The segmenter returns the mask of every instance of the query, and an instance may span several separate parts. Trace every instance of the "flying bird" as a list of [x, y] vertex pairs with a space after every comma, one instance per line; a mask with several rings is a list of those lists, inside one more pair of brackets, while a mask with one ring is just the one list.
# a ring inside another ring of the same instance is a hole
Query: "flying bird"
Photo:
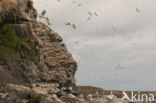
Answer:
[[90, 13], [89, 11], [88, 13], [91, 18], [92, 14], [91, 11]]
[[130, 44], [131, 46], [135, 46], [137, 44], [135, 42], [131, 42]]
[[76, 5], [78, 6], [82, 6], [81, 2], [80, 4]]
[[68, 22], [64, 24], [70, 26], [71, 24], [72, 23]]
[[96, 12], [94, 12], [95, 16], [98, 16]]
[[50, 21], [48, 17], [46, 17], [39, 15], [41, 16], [37, 16], [40, 18], [45, 20], [48, 25], [51, 25]]
[[90, 16], [88, 19], [87, 17], [87, 22], [92, 19], [91, 18]]
[[74, 1], [71, 2], [74, 4], [76, 4], [76, 2]]
[[75, 44], [79, 44], [79, 41], [75, 41]]
[[113, 25], [111, 25], [111, 28], [115, 31], [116, 31], [116, 27]]
[[50, 21], [48, 17], [45, 17], [45, 21], [46, 21], [48, 25], [51, 25]]
[[126, 67], [120, 64], [119, 63], [116, 67], [117, 70], [124, 70], [125, 68]]
[[92, 19], [92, 16], [96, 16], [97, 17], [98, 16], [97, 12], [91, 13], [93, 12], [88, 11], [89, 17], [87, 18], [87, 22]]
[[67, 25], [65, 26], [70, 26], [74, 28], [75, 30], [76, 28], [75, 24], [70, 24], [72, 23], [68, 22], [63, 24]]
[[41, 16], [45, 16], [46, 12], [46, 10], [44, 10], [41, 12]]
[[45, 20], [48, 25], [51, 25], [50, 21], [48, 17], [45, 17], [46, 11], [47, 10], [43, 10], [39, 16], [38, 14], [38, 17]]
[[87, 18], [87, 22], [92, 19], [91, 16], [92, 18], [92, 13], [88, 11], [89, 17]]
[[78, 4], [77, 2], [73, 1], [72, 2], [73, 4], [77, 4], [77, 6], [82, 6], [84, 4], [80, 3]]
[[56, 1], [60, 2], [60, 0], [58, 0]]
[[137, 6], [136, 8], [136, 12], [141, 13], [141, 11]]
[[75, 30], [76, 28], [75, 24], [72, 24], [72, 26]]

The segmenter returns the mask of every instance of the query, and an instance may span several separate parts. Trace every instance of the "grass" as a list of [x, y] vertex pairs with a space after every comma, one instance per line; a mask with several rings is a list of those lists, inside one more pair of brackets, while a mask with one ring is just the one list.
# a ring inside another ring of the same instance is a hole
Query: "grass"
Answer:
[[[27, 58], [28, 56], [30, 60], [35, 61], [36, 57], [35, 50], [34, 51], [35, 47], [34, 41], [33, 43], [31, 40], [26, 40], [22, 38], [20, 38], [16, 36], [15, 37], [15, 32], [11, 26], [10, 24], [5, 24], [0, 30], [0, 45], [4, 47], [9, 49], [9, 51], [15, 52], [21, 54], [25, 54], [21, 56]], [[6, 53], [1, 53], [0, 56], [1, 56], [0, 60], [0, 64], [5, 64], [6, 58], [7, 58], [4, 54]]]
[[5, 46], [6, 47], [14, 49], [17, 51], [18, 51], [22, 48], [20, 48], [23, 40], [15, 36], [15, 33], [11, 26], [12, 25], [7, 24], [5, 25], [4, 25], [0, 31], [0, 36], [1, 44]]

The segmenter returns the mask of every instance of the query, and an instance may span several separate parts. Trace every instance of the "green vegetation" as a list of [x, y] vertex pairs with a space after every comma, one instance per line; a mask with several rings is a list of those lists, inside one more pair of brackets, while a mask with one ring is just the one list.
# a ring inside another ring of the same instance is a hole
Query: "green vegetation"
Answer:
[[[10, 24], [5, 24], [0, 30], [0, 46], [2, 46], [6, 48], [8, 48], [8, 50], [13, 52], [15, 51], [17, 53], [21, 54], [21, 57], [26, 58], [28, 58], [34, 61], [36, 58], [36, 56], [34, 48], [35, 47], [34, 43], [30, 40], [26, 40], [22, 38], [20, 38], [16, 36], [15, 37], [15, 32], [11, 26]], [[1, 51], [3, 50], [0, 50], [0, 64], [5, 64], [6, 58], [7, 58], [5, 54], [4, 56], [5, 53], [2, 53], [1, 55]]]
[[31, 40], [27, 40], [29, 41], [25, 41], [33, 48], [35, 46], [33, 42]]
[[0, 41], [3, 46], [4, 44], [4, 46], [15, 50], [18, 51], [21, 49], [22, 39], [21, 39], [17, 37], [15, 37], [15, 33], [11, 26], [12, 25], [7, 24], [5, 25], [4, 25], [2, 29], [0, 31], [0, 40], [2, 41]]

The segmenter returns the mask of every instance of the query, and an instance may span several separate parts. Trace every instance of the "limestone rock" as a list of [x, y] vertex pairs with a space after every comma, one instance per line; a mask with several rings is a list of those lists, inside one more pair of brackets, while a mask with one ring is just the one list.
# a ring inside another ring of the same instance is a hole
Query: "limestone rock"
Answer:
[[[0, 64], [3, 62], [3, 65], [0, 65], [0, 99], [0, 103], [127, 103], [119, 99], [110, 100], [106, 98], [93, 98], [91, 97], [86, 99], [84, 96], [77, 97], [79, 92], [76, 86], [75, 73], [77, 69], [77, 64], [70, 53], [68, 51], [65, 44], [64, 45], [63, 40], [59, 34], [53, 31], [53, 30], [43, 23], [36, 21], [37, 15], [37, 11], [34, 9], [32, 0], [0, 0], [0, 30], [6, 24], [10, 24], [12, 28], [13, 28], [15, 32], [15, 36], [26, 42], [21, 42], [21, 46], [25, 51], [19, 51], [11, 50], [4, 46], [5, 45], [0, 44], [0, 55], [1, 53]], [[32, 60], [29, 58], [34, 56], [36, 57]], [[5, 56], [2, 54], [8, 54]]]
[[[68, 51], [65, 44], [62, 42], [63, 40], [59, 35], [46, 25], [36, 20], [37, 15], [37, 11], [34, 9], [32, 0], [0, 0], [0, 29], [5, 24], [10, 24], [14, 30], [16, 36], [25, 40], [26, 41], [30, 40], [34, 43], [34, 47], [29, 46], [25, 43], [22, 43], [22, 47], [30, 54], [34, 51], [36, 59], [33, 61], [26, 57], [23, 52], [18, 53], [18, 56], [9, 54], [7, 54], [12, 56], [6, 58], [6, 65], [0, 65], [0, 103], [26, 103], [30, 101], [39, 101], [43, 103], [47, 101], [50, 103], [53, 101], [57, 101], [63, 103], [59, 98], [59, 96], [69, 95], [67, 94], [73, 95], [72, 97], [78, 93], [75, 83], [75, 78], [74, 76], [77, 69], [77, 64], [70, 53]], [[1, 51], [5, 52], [5, 49], [1, 49]], [[0, 46], [2, 48], [6, 48], [1, 45]]]

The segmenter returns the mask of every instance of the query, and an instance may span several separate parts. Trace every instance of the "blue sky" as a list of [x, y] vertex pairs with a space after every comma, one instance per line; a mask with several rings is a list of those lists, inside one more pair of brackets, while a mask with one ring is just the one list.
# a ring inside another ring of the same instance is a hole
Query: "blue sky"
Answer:
[[[156, 83], [154, 80], [156, 77], [155, 72], [156, 74], [156, 19], [155, 21], [156, 15], [155, 11], [156, 9], [156, 0], [60, 0], [59, 2], [56, 0], [34, 0], [34, 4], [40, 14], [44, 8], [47, 12], [46, 16], [48, 16], [50, 20], [51, 24], [51, 28], [60, 34], [63, 38], [68, 48], [69, 52], [71, 52], [74, 58], [78, 63], [78, 70], [76, 74], [77, 84], [80, 85], [89, 85], [101, 87], [105, 89], [128, 90], [156, 90]], [[76, 25], [76, 29], [71, 28], [73, 27], [63, 25], [67, 22], [69, 22]], [[90, 17], [88, 12], [89, 12], [93, 15]], [[92, 20], [87, 21], [88, 17]], [[82, 4], [81, 7], [77, 5]], [[96, 13], [98, 16], [95, 15], [95, 11]]]

